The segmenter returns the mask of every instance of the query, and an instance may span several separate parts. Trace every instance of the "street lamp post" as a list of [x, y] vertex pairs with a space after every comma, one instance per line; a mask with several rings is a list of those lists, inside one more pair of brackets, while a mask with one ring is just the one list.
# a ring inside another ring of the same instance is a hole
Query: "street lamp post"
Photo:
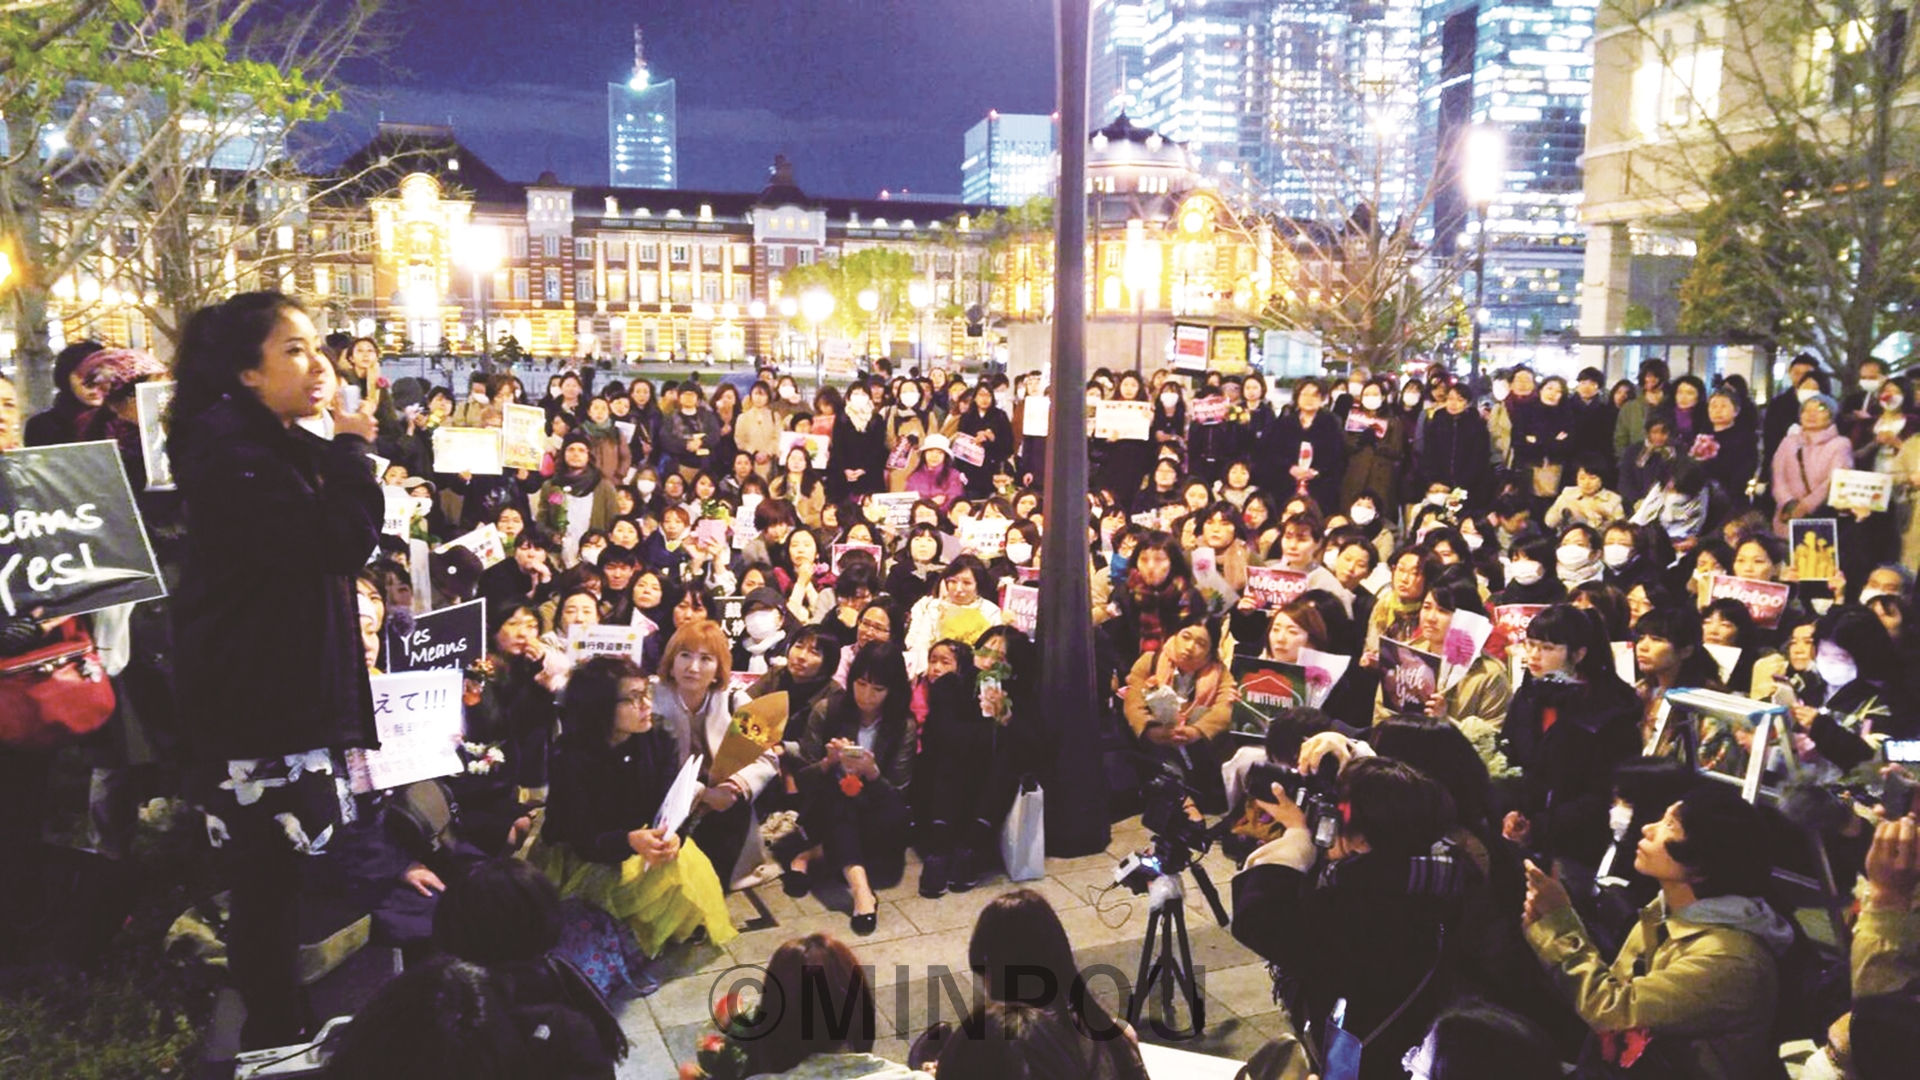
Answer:
[[816, 389], [824, 385], [824, 361], [822, 331], [824, 322], [834, 312], [835, 302], [831, 293], [823, 288], [813, 288], [804, 292], [799, 301], [802, 313], [813, 326], [815, 341]]
[[1053, 371], [1044, 486], [1045, 511], [1039, 605], [1046, 632], [1041, 653], [1039, 703], [1056, 736], [1056, 751], [1047, 771], [1046, 832], [1048, 855], [1077, 856], [1104, 851], [1110, 839], [1104, 783], [1098, 759], [1100, 705], [1095, 683], [1087, 539], [1089, 487], [1085, 399], [1081, 392], [1086, 383], [1088, 73], [1090, 61], [1090, 5], [1084, 0], [1055, 0], [1058, 59], [1057, 99], [1059, 167], [1055, 241]]
[[1144, 321], [1145, 295], [1154, 280], [1144, 233], [1144, 222], [1139, 219], [1131, 219], [1127, 227], [1127, 245], [1123, 273], [1126, 286], [1133, 295], [1136, 309], [1136, 373], [1143, 373]]
[[1476, 210], [1475, 296], [1472, 313], [1473, 322], [1470, 347], [1470, 375], [1477, 377], [1481, 367], [1481, 348], [1486, 260], [1488, 244], [1487, 222], [1489, 205], [1501, 191], [1504, 169], [1504, 145], [1500, 130], [1485, 124], [1477, 124], [1467, 130], [1462, 175], [1464, 194]]
[[857, 304], [867, 316], [866, 355], [870, 361], [873, 356], [875, 315], [879, 302], [879, 293], [870, 287], [861, 290], [857, 296]]
[[480, 363], [483, 371], [490, 371], [491, 347], [491, 336], [488, 324], [487, 304], [483, 278], [492, 274], [500, 262], [499, 248], [490, 232], [469, 228], [460, 251], [461, 260], [471, 274], [473, 298], [480, 329]]
[[928, 331], [928, 314], [932, 300], [933, 292], [932, 288], [925, 280], [916, 279], [908, 285], [908, 301], [916, 310], [920, 324], [915, 349], [916, 370], [925, 370], [926, 339]]
[[790, 363], [794, 354], [794, 331], [792, 322], [798, 313], [799, 307], [798, 302], [791, 296], [784, 296], [779, 300], [778, 309], [782, 317], [781, 351], [782, 359]]

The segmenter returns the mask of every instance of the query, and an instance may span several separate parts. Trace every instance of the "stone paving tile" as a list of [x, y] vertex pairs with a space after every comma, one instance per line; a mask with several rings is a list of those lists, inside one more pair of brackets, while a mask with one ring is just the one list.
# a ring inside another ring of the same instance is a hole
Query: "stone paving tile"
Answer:
[[658, 1080], [675, 1075], [678, 1063], [672, 1059], [656, 1025], [652, 1021], [644, 1005], [640, 1005], [637, 1015], [630, 1011], [622, 1015], [622, 1026], [626, 1033], [630, 1047], [628, 1056], [616, 1069], [616, 1080]]

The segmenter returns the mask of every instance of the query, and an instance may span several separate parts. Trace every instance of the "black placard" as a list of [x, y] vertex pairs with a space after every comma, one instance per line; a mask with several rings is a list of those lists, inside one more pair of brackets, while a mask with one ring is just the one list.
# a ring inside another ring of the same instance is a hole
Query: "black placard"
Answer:
[[39, 611], [46, 618], [82, 614], [117, 605], [161, 598], [167, 595], [115, 442], [103, 441], [15, 450], [0, 456], [0, 611], [8, 616]]
[[410, 633], [404, 635], [390, 631], [388, 635], [389, 670], [395, 673], [448, 668], [464, 669], [486, 656], [486, 608], [484, 598], [416, 616]]

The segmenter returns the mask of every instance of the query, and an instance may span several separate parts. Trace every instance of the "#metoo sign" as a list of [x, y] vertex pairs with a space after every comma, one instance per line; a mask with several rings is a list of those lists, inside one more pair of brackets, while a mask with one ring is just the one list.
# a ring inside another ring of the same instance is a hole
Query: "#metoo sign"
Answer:
[[1768, 629], [1776, 628], [1783, 614], [1791, 593], [1791, 586], [1787, 584], [1715, 574], [1710, 585], [1710, 599], [1732, 598], [1738, 601], [1748, 608], [1758, 626]]

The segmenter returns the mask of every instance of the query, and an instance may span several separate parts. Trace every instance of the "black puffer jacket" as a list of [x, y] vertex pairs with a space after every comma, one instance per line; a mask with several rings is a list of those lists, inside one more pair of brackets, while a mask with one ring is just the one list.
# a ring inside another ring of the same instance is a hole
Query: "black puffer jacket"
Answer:
[[353, 577], [375, 548], [385, 508], [363, 438], [345, 435], [330, 443], [298, 427], [286, 428], [254, 401], [229, 398], [175, 424], [171, 436], [174, 467], [188, 522], [187, 561], [174, 607], [178, 704], [190, 752], [199, 761], [271, 757], [312, 750], [375, 744], [372, 701], [360, 635]]

